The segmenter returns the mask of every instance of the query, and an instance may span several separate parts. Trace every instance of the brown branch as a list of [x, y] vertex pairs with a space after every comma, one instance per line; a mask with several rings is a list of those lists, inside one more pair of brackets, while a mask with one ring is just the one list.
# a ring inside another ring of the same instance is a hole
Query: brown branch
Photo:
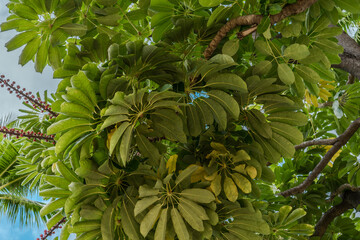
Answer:
[[[249, 26], [254, 25], [258, 25], [261, 21], [263, 15], [248, 15], [244, 16], [240, 16], [229, 21], [221, 28], [205, 50], [203, 54], [205, 59], [209, 59], [221, 41], [227, 34], [229, 32], [233, 29], [239, 26], [243, 26], [245, 25]], [[279, 14], [274, 15], [270, 16], [271, 24], [273, 24], [280, 21], [292, 15], [298, 14], [304, 11], [318, 0], [298, 0], [296, 3], [285, 6]], [[252, 32], [248, 30], [247, 34], [251, 34]], [[256, 27], [251, 27], [254, 28]]]
[[349, 74], [347, 83], [345, 84], [349, 85], [354, 83], [355, 81], [355, 76], [351, 74]]
[[350, 190], [354, 192], [359, 191], [360, 191], [360, 187], [355, 187], [349, 184], [344, 184], [340, 186], [336, 191], [332, 193], [329, 199], [330, 200], [326, 200], [329, 202], [333, 201], [334, 198], [339, 195], [346, 190]]
[[281, 196], [287, 197], [295, 194], [302, 193], [307, 187], [311, 185], [314, 180], [327, 165], [331, 159], [338, 151], [341, 147], [345, 145], [358, 129], [360, 126], [360, 118], [359, 118], [352, 122], [346, 130], [337, 139], [336, 137], [336, 142], [334, 143], [332, 148], [325, 154], [323, 158], [317, 165], [304, 181], [299, 185], [293, 188], [292, 188], [280, 193]]
[[237, 32], [237, 37], [240, 41], [241, 40], [246, 37], [246, 36], [251, 34], [257, 30], [257, 25], [254, 25], [249, 28], [245, 30], [238, 33]]
[[[341, 59], [341, 63], [340, 64], [332, 65], [332, 67], [337, 68], [339, 68], [349, 73], [355, 77], [359, 79], [360, 79], [360, 47], [358, 43], [347, 34], [348, 33], [343, 32], [341, 35], [337, 36], [336, 37], [338, 41], [338, 44], [342, 46], [344, 48], [344, 52], [343, 53], [339, 55]], [[348, 83], [351, 80], [349, 79]]]
[[360, 202], [360, 188], [358, 187], [354, 187], [349, 184], [343, 184], [337, 189], [335, 193], [332, 194], [331, 198], [333, 198], [337, 195], [341, 193], [342, 202], [339, 204], [329, 209], [321, 218], [317, 223], [315, 227], [315, 231], [312, 237], [322, 237], [325, 233], [328, 226], [335, 218], [336, 217], [341, 215], [345, 212], [350, 209], [356, 208]]
[[320, 103], [318, 104], [318, 108], [332, 107], [333, 103], [334, 102], [330, 101], [328, 102]]
[[297, 150], [305, 148], [309, 146], [318, 145], [333, 145], [337, 142], [337, 138], [335, 139], [316, 139], [304, 142], [300, 144], [295, 146], [296, 151]]
[[321, 218], [318, 222], [315, 227], [315, 231], [312, 237], [322, 237], [326, 231], [326, 230], [328, 226], [336, 217], [341, 215], [348, 210], [353, 208], [352, 204], [347, 201], [344, 201], [344, 199], [341, 203], [329, 209]]

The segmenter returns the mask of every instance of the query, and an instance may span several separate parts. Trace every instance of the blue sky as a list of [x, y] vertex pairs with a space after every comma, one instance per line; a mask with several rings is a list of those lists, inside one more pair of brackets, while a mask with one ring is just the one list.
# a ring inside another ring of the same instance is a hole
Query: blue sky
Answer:
[[[18, 58], [21, 52], [22, 48], [8, 53], [4, 45], [9, 39], [17, 33], [14, 31], [8, 31], [6, 32], [0, 32], [0, 74], [4, 74], [8, 78], [29, 91], [35, 92], [39, 91], [41, 94], [45, 89], [49, 92], [55, 92], [59, 80], [52, 79], [52, 69], [47, 66], [42, 74], [35, 72], [33, 63], [31, 62], [24, 66], [18, 65]], [[35, 227], [26, 227], [20, 226], [18, 222], [14, 224], [10, 223], [7, 218], [0, 215], [0, 240], [34, 240], [46, 229], [45, 224], [39, 228]], [[7, 114], [19, 115], [18, 109], [24, 107], [13, 94], [9, 94], [6, 90], [0, 88], [0, 117]], [[6, 7], [7, 0], [0, 0], [0, 22], [4, 22], [8, 14], [8, 10]], [[50, 236], [49, 240], [54, 239]]]

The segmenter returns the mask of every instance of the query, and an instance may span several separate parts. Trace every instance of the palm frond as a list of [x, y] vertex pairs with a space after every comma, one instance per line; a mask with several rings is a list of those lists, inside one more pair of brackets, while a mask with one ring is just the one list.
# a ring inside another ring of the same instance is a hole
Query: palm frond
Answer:
[[0, 193], [0, 214], [7, 217], [10, 222], [14, 223], [19, 220], [20, 225], [26, 225], [33, 226], [35, 223], [38, 227], [45, 219], [40, 216], [40, 210], [44, 205], [44, 203], [36, 201], [31, 200], [23, 196], [11, 193]]

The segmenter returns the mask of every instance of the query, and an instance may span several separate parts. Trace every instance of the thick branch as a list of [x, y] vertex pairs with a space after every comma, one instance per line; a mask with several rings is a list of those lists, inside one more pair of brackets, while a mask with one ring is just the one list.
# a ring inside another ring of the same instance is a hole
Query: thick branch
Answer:
[[[249, 26], [250, 25], [259, 24], [262, 18], [262, 15], [248, 15], [244, 16], [240, 16], [236, 18], [232, 19], [228, 22], [221, 28], [205, 50], [203, 54], [206, 59], [209, 59], [221, 41], [227, 34], [230, 31], [236, 27], [245, 25]], [[272, 24], [280, 21], [283, 19], [292, 15], [298, 14], [304, 11], [318, 0], [298, 0], [296, 3], [285, 6], [280, 13], [276, 15], [272, 15], [270, 18]], [[251, 31], [245, 33], [250, 35]], [[256, 27], [252, 27], [253, 30]]]
[[343, 184], [337, 189], [335, 193], [332, 194], [332, 198], [337, 195], [341, 193], [342, 202], [328, 210], [321, 218], [318, 222], [315, 227], [315, 231], [312, 237], [322, 237], [326, 231], [327, 228], [329, 224], [333, 221], [335, 217], [339, 216], [348, 210], [354, 208], [356, 208], [360, 202], [360, 188], [351, 186], [350, 184]]
[[328, 226], [336, 217], [341, 215], [348, 210], [353, 208], [352, 204], [346, 201], [342, 201], [341, 203], [329, 209], [321, 218], [318, 222], [315, 227], [315, 231], [313, 235], [313, 237], [322, 237], [326, 231], [326, 230]]
[[359, 79], [360, 79], [360, 47], [356, 42], [355, 40], [350, 37], [347, 33], [343, 32], [342, 34], [336, 37], [338, 40], [338, 44], [344, 47], [344, 51], [343, 53], [339, 55], [341, 59], [341, 63], [340, 64], [332, 65], [332, 67], [337, 68], [339, 68], [347, 72], [348, 72], [355, 77]]
[[296, 194], [301, 193], [307, 188], [327, 165], [331, 159], [338, 151], [341, 147], [345, 145], [358, 129], [360, 126], [360, 117], [350, 124], [350, 125], [344, 132], [344, 133], [339, 136], [331, 149], [325, 154], [323, 158], [317, 165], [305, 180], [299, 185], [293, 188], [292, 188], [280, 193], [280, 195], [281, 195], [285, 197]]
[[337, 138], [335, 139], [316, 139], [304, 142], [300, 144], [295, 146], [295, 148], [296, 150], [305, 148], [309, 146], [318, 145], [333, 145], [337, 142]]

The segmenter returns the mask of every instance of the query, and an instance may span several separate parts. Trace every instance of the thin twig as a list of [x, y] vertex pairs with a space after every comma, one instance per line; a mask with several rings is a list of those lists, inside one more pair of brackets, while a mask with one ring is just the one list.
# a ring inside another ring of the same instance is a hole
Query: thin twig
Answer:
[[304, 142], [300, 144], [295, 146], [296, 151], [297, 150], [305, 148], [310, 146], [319, 145], [334, 145], [336, 143], [337, 139], [337, 138], [333, 139], [316, 139]]

